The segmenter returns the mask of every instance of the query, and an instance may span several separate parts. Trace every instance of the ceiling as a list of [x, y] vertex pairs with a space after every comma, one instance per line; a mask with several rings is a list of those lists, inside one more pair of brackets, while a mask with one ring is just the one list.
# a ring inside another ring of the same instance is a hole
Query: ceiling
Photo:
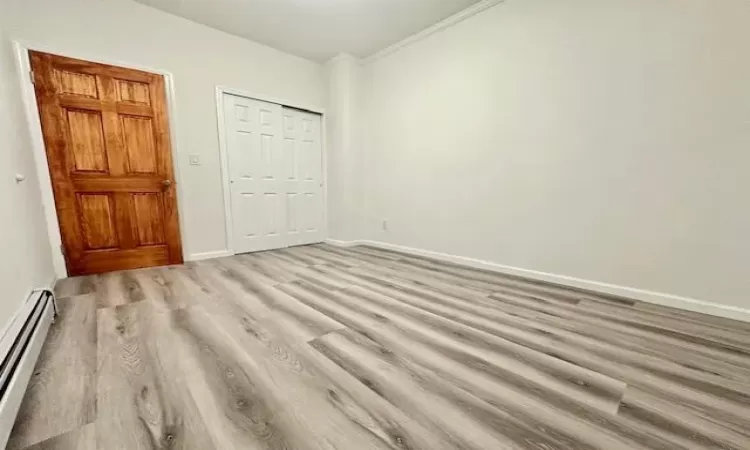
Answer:
[[292, 54], [322, 62], [341, 52], [349, 53], [359, 57], [365, 57], [420, 31], [480, 1], [476, 0], [209, 0], [135, 0], [141, 3], [238, 36], [262, 43]]

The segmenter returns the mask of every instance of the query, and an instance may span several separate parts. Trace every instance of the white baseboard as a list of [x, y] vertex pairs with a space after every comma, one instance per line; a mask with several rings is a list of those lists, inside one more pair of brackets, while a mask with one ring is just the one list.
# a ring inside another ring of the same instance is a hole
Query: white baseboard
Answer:
[[186, 259], [188, 261], [196, 261], [210, 259], [232, 256], [234, 253], [228, 250], [223, 250], [219, 251], [201, 253], [197, 253], [189, 255]]
[[479, 269], [488, 270], [504, 274], [517, 276], [622, 297], [679, 309], [742, 321], [750, 322], [750, 310], [691, 298], [589, 280], [514, 267], [476, 259], [376, 241], [363, 240], [345, 241], [327, 239], [327, 243], [342, 247], [349, 247], [359, 245], [366, 245], [439, 260]]
[[331, 239], [325, 239], [325, 243], [340, 247], [351, 247], [359, 245], [364, 245], [370, 242], [370, 241], [359, 240], [347, 241]]

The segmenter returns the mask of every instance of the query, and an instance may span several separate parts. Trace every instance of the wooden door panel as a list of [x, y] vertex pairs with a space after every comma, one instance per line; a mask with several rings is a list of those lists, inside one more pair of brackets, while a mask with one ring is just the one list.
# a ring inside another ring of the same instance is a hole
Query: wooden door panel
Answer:
[[68, 135], [68, 166], [73, 173], [82, 172], [89, 172], [108, 173], [107, 156], [105, 146], [102, 115], [99, 111], [89, 111], [63, 108], [66, 127]]
[[133, 210], [134, 223], [139, 245], [144, 246], [166, 244], [165, 236], [165, 232], [162, 220], [164, 214], [162, 204], [163, 202], [162, 195], [157, 193], [139, 193], [132, 196], [133, 204]]
[[116, 80], [118, 97], [118, 101], [140, 104], [149, 105], [151, 104], [150, 97], [150, 89], [148, 84], [134, 81], [122, 80]]
[[80, 260], [79, 265], [87, 268], [85, 273], [91, 274], [133, 269], [148, 267], [161, 266], [173, 264], [167, 247], [145, 247], [118, 251], [116, 259], [112, 258], [112, 254], [106, 251], [98, 252], [88, 252], [84, 254]]
[[148, 266], [182, 263], [182, 256], [163, 77], [158, 75], [36, 52], [30, 52], [40, 115], [69, 275], [86, 274]]
[[54, 69], [54, 75], [57, 79], [61, 94], [68, 94], [99, 99], [99, 91], [97, 85], [96, 77], [89, 74], [72, 72], [63, 70]]
[[120, 115], [121, 121], [121, 127], [124, 139], [125, 151], [127, 155], [128, 169], [128, 173], [135, 174], [139, 173], [144, 174], [157, 174], [157, 167], [154, 135], [152, 122], [151, 118], [125, 115]]
[[158, 75], [138, 70], [103, 64], [56, 55], [47, 54], [42, 52], [30, 51], [30, 54], [33, 59], [37, 55], [43, 57], [47, 55], [53, 58], [51, 69], [52, 72], [68, 72], [78, 75], [91, 75], [95, 77], [102, 76], [110, 78], [142, 83], [152, 85], [153, 79], [162, 77]]
[[120, 246], [115, 223], [115, 209], [113, 195], [100, 193], [92, 194], [84, 194], [77, 194], [78, 205], [83, 232], [83, 242], [85, 250], [95, 250], [114, 249]]

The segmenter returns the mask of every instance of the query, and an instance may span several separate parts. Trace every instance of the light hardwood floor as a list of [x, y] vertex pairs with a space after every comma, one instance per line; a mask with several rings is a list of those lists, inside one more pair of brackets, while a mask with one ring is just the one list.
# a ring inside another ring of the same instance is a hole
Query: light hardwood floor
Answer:
[[9, 444], [9, 449], [323, 449], [328, 450], [405, 449], [447, 450], [458, 449], [750, 449], [750, 324], [553, 286], [366, 247], [345, 248], [317, 245], [171, 266], [65, 280], [57, 286], [62, 311], [45, 344]]

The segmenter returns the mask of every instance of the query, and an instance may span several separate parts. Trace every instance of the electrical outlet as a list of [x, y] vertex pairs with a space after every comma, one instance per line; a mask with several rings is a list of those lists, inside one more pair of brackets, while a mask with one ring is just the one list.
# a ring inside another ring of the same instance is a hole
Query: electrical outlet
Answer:
[[387, 219], [383, 219], [382, 222], [382, 228], [384, 231], [388, 231], [389, 227], [389, 223]]

